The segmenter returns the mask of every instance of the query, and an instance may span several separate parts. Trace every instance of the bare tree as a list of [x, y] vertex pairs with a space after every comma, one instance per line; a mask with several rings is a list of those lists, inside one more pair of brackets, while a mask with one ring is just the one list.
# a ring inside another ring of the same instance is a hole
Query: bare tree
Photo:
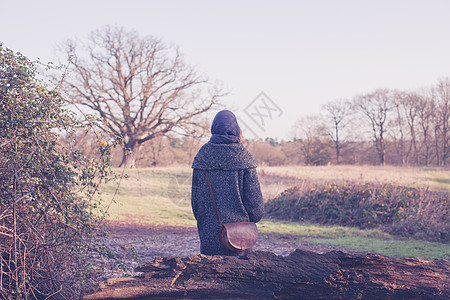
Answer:
[[148, 156], [150, 163], [151, 166], [157, 166], [160, 162], [160, 158], [161, 152], [163, 149], [165, 140], [168, 137], [164, 136], [160, 136], [151, 140], [147, 143], [148, 149], [146, 156]]
[[409, 135], [410, 141], [409, 145], [408, 154], [412, 152], [414, 153], [414, 160], [416, 165], [419, 164], [419, 157], [418, 150], [416, 133], [417, 125], [416, 125], [418, 117], [418, 104], [421, 97], [416, 93], [411, 93], [406, 93], [405, 98], [403, 98], [403, 108], [405, 116], [409, 129]]
[[89, 40], [80, 49], [74, 41], [67, 41], [64, 51], [71, 62], [70, 68], [71, 76], [65, 79], [65, 90], [71, 103], [79, 104], [96, 112], [101, 119], [103, 128], [124, 140], [123, 156], [121, 165], [125, 164], [130, 167], [135, 167], [136, 154], [143, 143], [176, 130], [182, 133], [187, 133], [197, 125], [197, 118], [217, 105], [221, 94], [220, 89], [212, 85], [192, 67], [184, 62], [177, 48], [166, 46], [162, 41], [151, 36], [141, 37], [134, 31], [127, 31], [122, 28], [107, 26], [91, 33]]
[[431, 160], [430, 155], [431, 157], [431, 152], [432, 144], [431, 146], [432, 138], [432, 125], [433, 115], [435, 110], [435, 106], [432, 95], [431, 94], [419, 96], [417, 107], [418, 120], [421, 130], [422, 140], [421, 144], [424, 149], [424, 153], [423, 153], [426, 167], [430, 164]]
[[437, 108], [435, 113], [436, 117], [435, 131], [436, 147], [439, 148], [440, 143], [441, 155], [439, 164], [445, 166], [447, 162], [450, 157], [450, 79], [446, 78], [439, 81], [435, 89], [436, 95]]
[[403, 101], [402, 101], [404, 94], [400, 94], [394, 98], [394, 104], [395, 118], [396, 119], [392, 120], [391, 129], [394, 144], [397, 153], [399, 153], [401, 164], [403, 165], [407, 164], [409, 153], [405, 154], [406, 150], [406, 141], [405, 133], [406, 129], [402, 106]]
[[385, 139], [385, 135], [387, 131], [388, 123], [388, 117], [393, 108], [393, 92], [386, 89], [379, 89], [371, 93], [355, 97], [354, 102], [354, 108], [366, 117], [370, 124], [375, 145], [376, 150], [379, 158], [379, 162], [381, 165], [385, 165], [386, 146]]
[[[409, 164], [409, 158], [412, 152], [414, 155], [414, 163], [419, 165], [419, 157], [416, 133], [417, 129], [418, 109], [419, 109], [420, 97], [416, 92], [397, 92], [394, 98], [394, 105], [396, 114], [396, 118], [394, 122], [396, 128], [395, 131], [398, 131], [400, 135], [400, 153], [402, 165]], [[393, 132], [394, 136], [396, 136], [396, 132]]]
[[342, 145], [341, 140], [341, 136], [343, 128], [347, 125], [349, 116], [350, 107], [347, 100], [337, 100], [332, 102], [329, 102], [322, 107], [326, 114], [325, 117], [332, 125], [330, 130], [327, 131], [329, 136], [332, 140], [334, 144], [335, 151], [336, 157], [336, 164], [340, 164], [340, 156]]
[[329, 162], [329, 145], [323, 141], [323, 137], [326, 136], [326, 131], [323, 122], [318, 116], [308, 115], [300, 119], [294, 124], [293, 129], [294, 140], [299, 141], [300, 149], [301, 155], [302, 153], [304, 163], [308, 165], [322, 165]]

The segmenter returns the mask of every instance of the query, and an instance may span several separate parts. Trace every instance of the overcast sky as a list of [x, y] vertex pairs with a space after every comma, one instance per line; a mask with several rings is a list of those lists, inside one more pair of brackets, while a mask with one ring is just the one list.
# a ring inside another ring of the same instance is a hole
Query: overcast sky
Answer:
[[[302, 116], [319, 113], [322, 104], [336, 99], [347, 98], [379, 88], [392, 88], [407, 90], [431, 86], [440, 78], [450, 76], [450, 1], [394, 1], [241, 1], [119, 1], [113, 0], [41, 1], [0, 0], [0, 39], [4, 45], [33, 59], [37, 57], [44, 61], [55, 61], [55, 47], [68, 38], [86, 39], [89, 32], [104, 25], [117, 25], [136, 30], [142, 35], [151, 35], [161, 38], [167, 43], [178, 45], [189, 63], [196, 65], [212, 80], [220, 81], [231, 93], [223, 102], [239, 116], [246, 136], [289, 138], [292, 126]], [[262, 114], [273, 118], [257, 117], [256, 108]]]

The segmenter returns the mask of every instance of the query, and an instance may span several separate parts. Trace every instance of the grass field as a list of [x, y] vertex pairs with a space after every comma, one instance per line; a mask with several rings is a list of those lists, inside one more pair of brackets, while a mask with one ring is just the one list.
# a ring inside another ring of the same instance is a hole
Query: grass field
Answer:
[[361, 182], [388, 183], [419, 188], [429, 188], [435, 190], [450, 191], [450, 170], [445, 170], [426, 168], [394, 167], [392, 166], [357, 166], [343, 165], [341, 166], [283, 166], [271, 167], [265, 166], [259, 168], [260, 179], [262, 184], [262, 189], [268, 198], [273, 198], [278, 194], [290, 187], [294, 185], [301, 185], [306, 181], [323, 183], [352, 181]]
[[[187, 167], [169, 167], [167, 168], [152, 168], [125, 170], [119, 189], [111, 182], [104, 185], [102, 189], [102, 196], [105, 206], [109, 206], [109, 219], [129, 222], [192, 227], [196, 225], [190, 206], [191, 169]], [[445, 171], [407, 168], [382, 167], [332, 166], [328, 167], [262, 167], [259, 174], [264, 197], [266, 201], [291, 186], [301, 184], [303, 180], [333, 181], [357, 180], [367, 182], [388, 182], [419, 187], [429, 187], [433, 189], [450, 191], [449, 172]], [[326, 226], [312, 225], [289, 222], [282, 222], [265, 219], [258, 224], [260, 232], [267, 233], [281, 233], [298, 235], [300, 239], [312, 243], [318, 243], [342, 246], [351, 249], [376, 252], [384, 255], [410, 257], [415, 256], [429, 259], [450, 257], [450, 245], [444, 244], [413, 240], [401, 240], [378, 230], [364, 230], [339, 226]], [[120, 174], [122, 170], [117, 169], [116, 172]]]
[[154, 169], [149, 168], [143, 169], [126, 170], [116, 194], [116, 185], [112, 182], [104, 185], [102, 191], [102, 196], [105, 205], [109, 207], [108, 213], [111, 220], [127, 221], [141, 223], [148, 223], [161, 225], [184, 226], [195, 226], [196, 224], [190, 205], [190, 197], [191, 177], [186, 173], [179, 172], [177, 175], [177, 169]]

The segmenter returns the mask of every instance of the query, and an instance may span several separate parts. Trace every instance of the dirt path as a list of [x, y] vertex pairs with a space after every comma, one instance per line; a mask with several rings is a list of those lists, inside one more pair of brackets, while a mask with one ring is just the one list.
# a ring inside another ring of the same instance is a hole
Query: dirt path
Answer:
[[[115, 251], [119, 258], [123, 259], [126, 263], [130, 275], [136, 275], [131, 270], [140, 265], [151, 262], [157, 257], [168, 257], [172, 256], [183, 257], [198, 255], [200, 252], [200, 244], [197, 231], [195, 227], [179, 227], [129, 223], [119, 222], [114, 222], [109, 226], [110, 235], [109, 244]], [[363, 253], [363, 252], [345, 249], [340, 247], [320, 244], [312, 244], [300, 241], [301, 236], [285, 234], [262, 234], [259, 235], [257, 243], [253, 249], [256, 251], [269, 251], [279, 255], [287, 256], [296, 249], [311, 251], [319, 254], [335, 250], [339, 250], [348, 253]], [[105, 274], [106, 277], [111, 277], [124, 276], [123, 272], [117, 270]]]

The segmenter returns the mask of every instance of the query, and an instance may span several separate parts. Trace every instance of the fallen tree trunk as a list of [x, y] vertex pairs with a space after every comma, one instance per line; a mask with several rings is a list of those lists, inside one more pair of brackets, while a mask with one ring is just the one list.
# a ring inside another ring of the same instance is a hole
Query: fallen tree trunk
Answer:
[[152, 262], [137, 269], [144, 274], [136, 277], [111, 280], [103, 284], [98, 292], [85, 297], [85, 299], [141, 299], [150, 297], [199, 299], [208, 298], [213, 299], [236, 298], [263, 299], [271, 298], [282, 299], [415, 299], [449, 299], [450, 294], [449, 269], [450, 263], [446, 260], [436, 260], [432, 261], [415, 258], [395, 258], [372, 254], [362, 255], [348, 254], [337, 251], [320, 254], [301, 250], [297, 250], [286, 257], [278, 256], [269, 252], [254, 252], [242, 257], [205, 256], [201, 255], [189, 257], [165, 257], [157, 258]]

